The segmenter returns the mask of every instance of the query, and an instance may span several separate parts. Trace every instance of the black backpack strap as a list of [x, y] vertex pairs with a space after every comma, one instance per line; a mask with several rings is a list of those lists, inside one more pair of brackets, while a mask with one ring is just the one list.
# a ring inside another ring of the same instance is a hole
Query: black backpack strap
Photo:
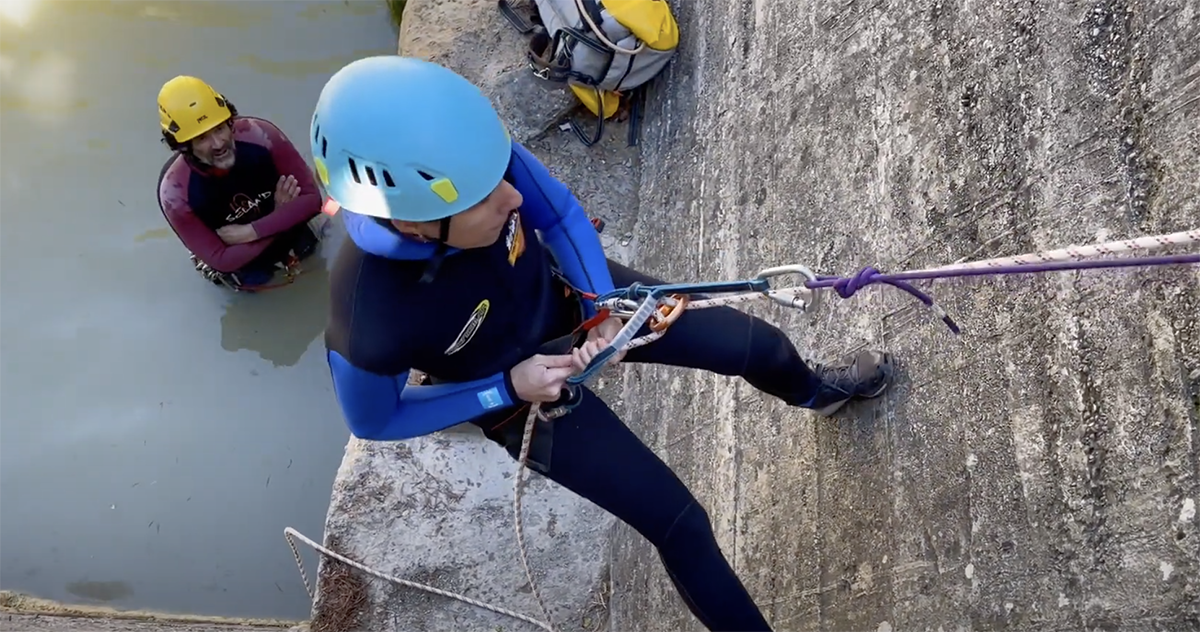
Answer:
[[583, 0], [581, 4], [597, 27], [603, 29], [603, 18], [600, 7], [596, 0]]
[[593, 136], [589, 139], [586, 135], [581, 126], [573, 119], [568, 120], [570, 128], [585, 146], [590, 147], [599, 142], [602, 136], [606, 117], [612, 114], [604, 111], [604, 103], [603, 94], [598, 87], [592, 87], [596, 92], [600, 112], [597, 118], [597, 125]]
[[641, 122], [646, 96], [646, 82], [634, 89], [633, 93], [629, 95], [630, 103], [629, 125], [627, 139], [627, 145], [631, 147], [636, 146], [639, 142]]

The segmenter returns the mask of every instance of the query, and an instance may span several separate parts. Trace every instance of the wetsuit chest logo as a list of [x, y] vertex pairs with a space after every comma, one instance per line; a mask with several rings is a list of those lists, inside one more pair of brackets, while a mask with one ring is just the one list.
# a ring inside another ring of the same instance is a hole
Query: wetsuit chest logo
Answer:
[[461, 350], [470, 342], [481, 326], [488, 313], [490, 306], [490, 301], [484, 298], [475, 308], [469, 317], [466, 323], [454, 341], [445, 351], [445, 355], [449, 356]]
[[509, 220], [507, 229], [506, 244], [508, 251], [508, 261], [511, 265], [515, 265], [516, 260], [525, 252], [525, 242], [521, 224], [520, 214], [517, 212], [513, 212]]
[[252, 197], [244, 193], [236, 193], [229, 202], [230, 212], [224, 220], [231, 223], [259, 209], [272, 194], [272, 191], [264, 191]]

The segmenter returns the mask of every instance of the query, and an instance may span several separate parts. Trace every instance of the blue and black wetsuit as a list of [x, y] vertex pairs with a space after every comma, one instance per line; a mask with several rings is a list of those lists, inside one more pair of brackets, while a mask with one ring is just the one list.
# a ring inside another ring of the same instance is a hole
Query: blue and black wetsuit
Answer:
[[[606, 260], [594, 228], [570, 191], [524, 148], [515, 144], [507, 178], [525, 198], [498, 241], [490, 247], [447, 252], [432, 279], [421, 282], [437, 245], [413, 241], [370, 217], [343, 213], [350, 238], [339, 253], [332, 273], [331, 320], [325, 338], [336, 394], [352, 433], [363, 439], [400, 440], [426, 434], [464, 422], [474, 423], [516, 459], [528, 404], [517, 399], [508, 370], [535, 353], [565, 353], [584, 336], [576, 328], [594, 311], [560, 280], [558, 274], [579, 291], [601, 293], [636, 282], [663, 283]], [[541, 473], [627, 522], [658, 548], [667, 571], [692, 612], [711, 630], [765, 630], [769, 627], [716, 544], [707, 513], [675, 474], [594, 394], [584, 386], [582, 400], [569, 414], [539, 428], [533, 458]], [[743, 377], [756, 387], [798, 407], [810, 404], [820, 383], [781, 330], [735, 309], [724, 307], [685, 312], [661, 340], [629, 351], [624, 361], [666, 364]], [[430, 375], [432, 385], [405, 385], [412, 368]]]

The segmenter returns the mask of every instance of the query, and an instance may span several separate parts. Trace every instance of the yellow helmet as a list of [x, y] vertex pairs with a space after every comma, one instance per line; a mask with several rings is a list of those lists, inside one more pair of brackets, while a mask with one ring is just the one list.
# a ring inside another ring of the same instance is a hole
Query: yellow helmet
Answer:
[[202, 80], [191, 76], [177, 76], [164, 84], [160, 90], [157, 100], [163, 136], [173, 148], [207, 132], [236, 115], [236, 109], [218, 92]]

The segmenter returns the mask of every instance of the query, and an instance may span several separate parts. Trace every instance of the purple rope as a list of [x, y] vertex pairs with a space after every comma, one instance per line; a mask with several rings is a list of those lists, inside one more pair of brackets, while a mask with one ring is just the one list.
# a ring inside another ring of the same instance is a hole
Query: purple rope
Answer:
[[809, 289], [833, 288], [842, 298], [850, 298], [859, 290], [871, 284], [882, 283], [904, 290], [935, 311], [955, 334], [962, 332], [959, 327], [933, 300], [931, 296], [909, 284], [909, 280], [991, 275], [1024, 274], [1061, 270], [1192, 264], [1200, 264], [1200, 254], [1183, 254], [1147, 257], [1050, 262], [1027, 264], [1013, 264], [1005, 266], [917, 271], [885, 274], [873, 267], [866, 267], [854, 275], [845, 277], [822, 276], [805, 284]]

